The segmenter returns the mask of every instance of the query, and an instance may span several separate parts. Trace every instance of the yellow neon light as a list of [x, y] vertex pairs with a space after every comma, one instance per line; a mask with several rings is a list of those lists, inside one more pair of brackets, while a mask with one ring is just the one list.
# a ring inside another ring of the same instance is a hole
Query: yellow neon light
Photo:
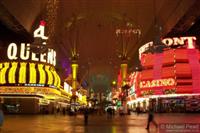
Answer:
[[61, 92], [58, 90], [46, 87], [17, 87], [3, 86], [5, 87], [0, 87], [0, 94], [29, 94], [36, 95], [34, 94], [41, 95], [61, 95]]
[[57, 76], [55, 70], [52, 69], [51, 72], [53, 73], [54, 79], [54, 86], [57, 86], [58, 82]]
[[54, 79], [54, 86], [59, 87], [60, 87], [60, 78], [56, 72], [55, 69], [52, 69], [51, 73], [52, 72], [54, 76], [55, 81]]
[[127, 75], [127, 64], [121, 64], [121, 69], [122, 81], [123, 79], [122, 85], [125, 85], [127, 83], [125, 82]]
[[87, 103], [87, 98], [84, 94], [84, 96], [82, 96], [82, 100], [80, 100], [84, 103]]
[[19, 83], [26, 83], [26, 67], [27, 63], [23, 62], [21, 63], [20, 64], [19, 77]]
[[53, 83], [53, 76], [51, 72], [50, 71], [50, 66], [46, 65], [48, 66], [45, 66], [45, 71], [46, 71], [48, 76], [48, 80], [47, 84], [50, 85], [54, 84]]
[[121, 64], [121, 68], [122, 78], [125, 79], [126, 79], [127, 69], [127, 64]]
[[141, 81], [140, 84], [140, 88], [148, 88], [153, 87], [168, 86], [174, 86], [175, 84], [175, 80], [173, 78], [169, 78], [167, 79], [161, 79], [149, 81]]
[[3, 64], [1, 62], [0, 65], [0, 84], [1, 82], [1, 69], [3, 68]]
[[30, 76], [29, 83], [36, 83], [36, 74], [35, 63], [30, 63], [29, 68], [31, 69], [29, 70]]
[[38, 64], [39, 76], [39, 84], [45, 84], [46, 79], [46, 75], [44, 70], [43, 67], [45, 65], [41, 64]]
[[58, 74], [56, 72], [56, 74], [58, 78], [58, 85], [56, 86], [60, 87], [61, 81], [61, 80]]
[[1, 70], [0, 77], [0, 82], [1, 84], [5, 84], [6, 82], [5, 76], [6, 72], [9, 67], [9, 63], [7, 61], [5, 64], [4, 62], [4, 66]]
[[85, 95], [81, 97], [78, 98], [80, 99], [78, 99], [80, 103], [85, 104], [87, 104], [87, 99]]
[[116, 81], [112, 81], [112, 85], [116, 85]]
[[57, 96], [47, 95], [45, 97], [46, 101], [48, 99], [52, 99], [50, 100], [54, 99], [55, 101], [56, 97]]
[[76, 86], [77, 74], [78, 68], [78, 64], [73, 64], [71, 65], [72, 69], [72, 80], [73, 78], [72, 83], [72, 88], [76, 90], [77, 84]]
[[76, 80], [77, 78], [78, 64], [73, 64], [71, 65], [72, 67], [72, 76], [73, 80]]
[[13, 62], [12, 65], [12, 66], [9, 71], [8, 78], [8, 82], [11, 83], [16, 83], [15, 79], [15, 75], [18, 63], [17, 62]]

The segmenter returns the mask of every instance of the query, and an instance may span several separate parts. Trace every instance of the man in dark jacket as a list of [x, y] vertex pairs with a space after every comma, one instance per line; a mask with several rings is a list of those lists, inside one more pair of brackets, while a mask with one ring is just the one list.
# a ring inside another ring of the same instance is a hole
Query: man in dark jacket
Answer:
[[154, 119], [154, 111], [152, 106], [149, 106], [148, 116], [148, 120], [146, 129], [149, 130], [150, 123], [152, 122], [156, 127], [157, 129], [157, 124]]

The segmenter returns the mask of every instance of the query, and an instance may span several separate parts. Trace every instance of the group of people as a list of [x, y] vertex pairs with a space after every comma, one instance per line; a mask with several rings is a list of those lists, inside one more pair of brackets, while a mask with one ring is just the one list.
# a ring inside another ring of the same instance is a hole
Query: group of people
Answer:
[[[149, 106], [148, 115], [147, 124], [146, 128], [148, 131], [151, 123], [155, 125], [156, 127], [158, 126], [156, 122], [155, 123], [154, 114], [153, 106], [151, 105]], [[82, 110], [84, 117], [84, 124], [87, 125], [88, 125], [89, 111], [89, 110], [87, 107]], [[108, 119], [113, 117], [115, 113], [115, 110], [113, 108], [109, 108], [105, 111], [107, 112], [107, 117]], [[3, 124], [4, 118], [4, 116], [1, 106], [0, 108], [0, 128]], [[136, 108], [136, 111], [139, 115], [140, 111], [139, 108]], [[58, 114], [58, 112], [60, 111], [56, 110]], [[120, 112], [119, 113], [121, 116]], [[64, 112], [63, 114], [65, 114]]]
[[[149, 130], [150, 126], [151, 123], [155, 125], [156, 127], [158, 126], [156, 122], [155, 123], [154, 114], [153, 106], [151, 104], [149, 107], [148, 116], [146, 129]], [[84, 108], [83, 112], [84, 118], [84, 124], [87, 125], [88, 125], [89, 111], [89, 109], [88, 108]], [[107, 118], [112, 118], [113, 115], [114, 117], [114, 109], [110, 108], [108, 108], [107, 111]], [[2, 109], [0, 109], [0, 127], [3, 125], [4, 117]]]

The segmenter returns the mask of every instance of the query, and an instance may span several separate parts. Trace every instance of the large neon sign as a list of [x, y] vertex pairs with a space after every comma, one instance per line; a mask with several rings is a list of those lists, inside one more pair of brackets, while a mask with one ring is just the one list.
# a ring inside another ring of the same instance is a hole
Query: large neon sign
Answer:
[[184, 43], [186, 40], [188, 45], [187, 46], [188, 49], [194, 49], [195, 48], [194, 43], [195, 40], [196, 42], [196, 37], [192, 36], [193, 37], [183, 37], [177, 38], [179, 37], [167, 38], [163, 39], [162, 42], [164, 44], [167, 46], [183, 45], [185, 45], [185, 43]]
[[[178, 45], [182, 46], [187, 44], [187, 48], [190, 49], [194, 49], [195, 47], [195, 45], [196, 37], [192, 36], [190, 37], [180, 37], [166, 38], [162, 39], [162, 43], [166, 46], [169, 47], [174, 46], [178, 46]], [[149, 47], [153, 46], [153, 42], [151, 42], [153, 41], [149, 42], [145, 44], [139, 48], [139, 57], [141, 57], [141, 54], [145, 52]]]
[[140, 88], [151, 88], [155, 87], [170, 86], [174, 86], [175, 84], [175, 80], [173, 78], [169, 78], [167, 79], [161, 79], [149, 81], [150, 80], [146, 81], [141, 81], [139, 84]]
[[[21, 45], [20, 46], [15, 43], [10, 43], [7, 49], [7, 55], [8, 59], [12, 60], [16, 60], [20, 59], [24, 61], [27, 60], [38, 61], [51, 64], [55, 66], [56, 64], [56, 52], [52, 49], [48, 49], [48, 52], [46, 53], [42, 53], [38, 54], [30, 51], [30, 45], [32, 44], [21, 43]], [[34, 37], [40, 38], [44, 40], [46, 40], [49, 38], [44, 35], [45, 26], [45, 22], [41, 20], [40, 25], [34, 32]], [[43, 42], [42, 45], [46, 45], [46, 42]]]

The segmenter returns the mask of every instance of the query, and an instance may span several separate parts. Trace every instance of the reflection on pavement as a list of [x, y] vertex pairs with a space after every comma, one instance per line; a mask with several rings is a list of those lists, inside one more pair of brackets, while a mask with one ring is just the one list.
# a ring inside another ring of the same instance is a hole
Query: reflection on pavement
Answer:
[[[89, 118], [88, 125], [84, 127], [84, 119], [82, 115], [73, 116], [53, 115], [6, 115], [4, 124], [2, 128], [1, 133], [147, 133], [149, 132], [145, 129], [147, 120], [147, 116], [148, 115], [144, 114], [138, 116], [134, 114], [122, 117], [118, 116], [114, 116], [116, 117], [108, 120], [106, 116], [91, 116], [90, 114]], [[199, 114], [156, 114], [155, 118], [157, 123], [181, 123], [190, 121], [191, 122], [196, 123], [200, 123]], [[151, 126], [149, 133], [156, 133], [157, 131], [155, 127]]]

